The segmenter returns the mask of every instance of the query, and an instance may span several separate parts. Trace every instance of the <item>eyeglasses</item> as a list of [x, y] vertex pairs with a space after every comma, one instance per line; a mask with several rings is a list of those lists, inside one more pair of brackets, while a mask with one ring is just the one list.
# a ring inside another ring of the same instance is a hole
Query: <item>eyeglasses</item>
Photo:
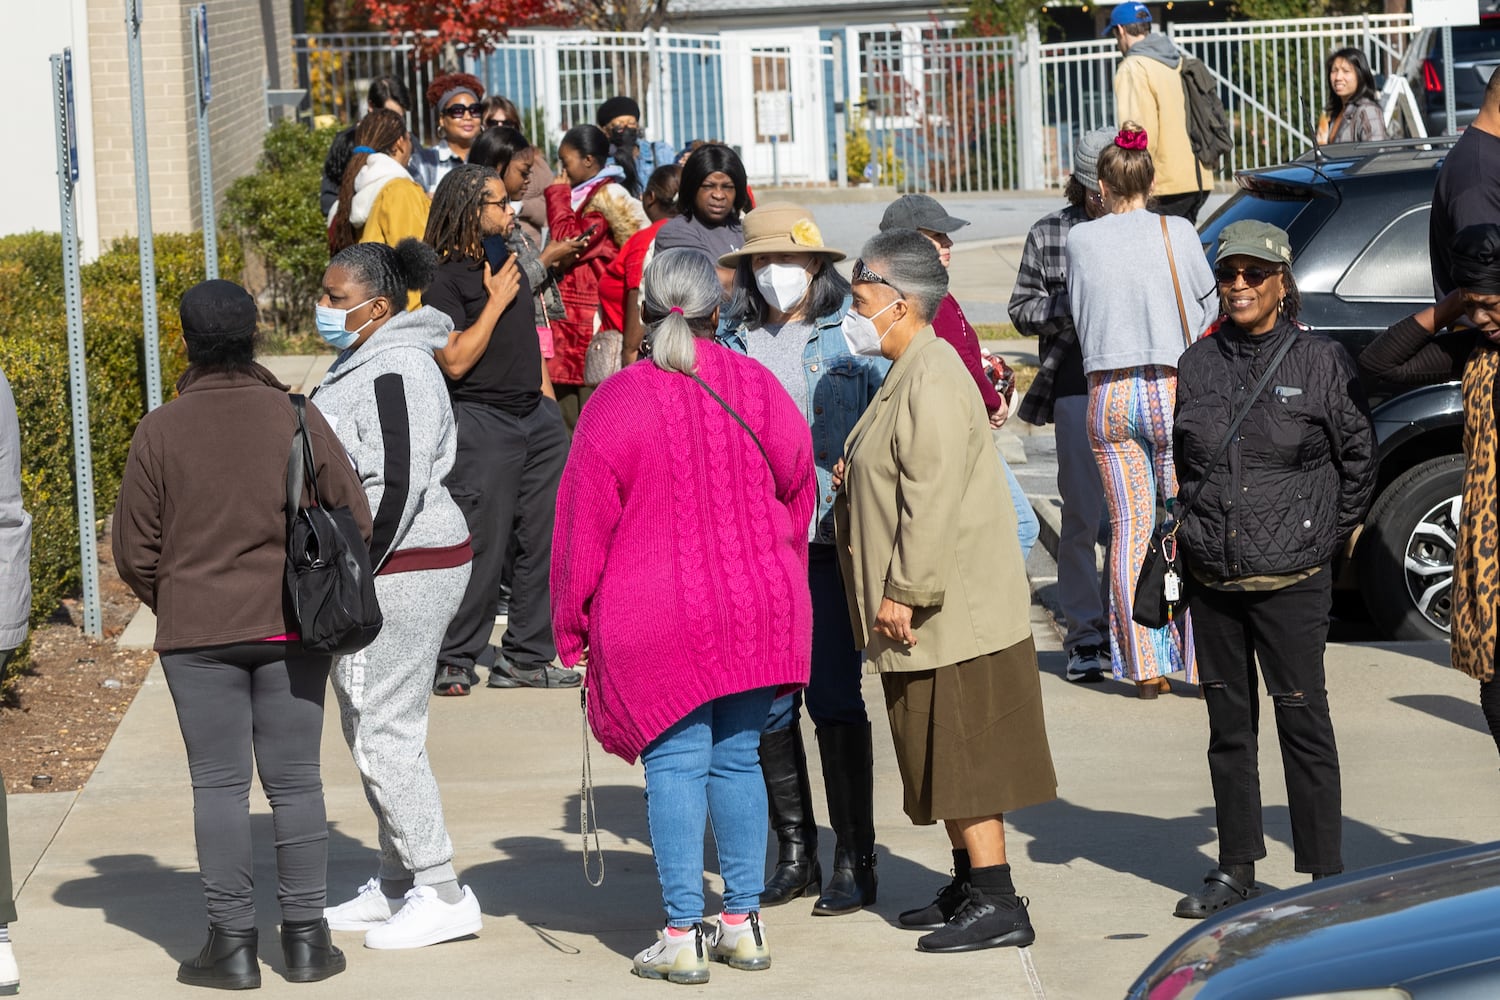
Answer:
[[484, 123], [487, 128], [494, 127], [503, 127], [509, 124], [506, 118], [491, 118]]
[[482, 197], [481, 202], [482, 207], [499, 206], [507, 206], [510, 204], [509, 200], [503, 199], [498, 200], [484, 199]]
[[904, 293], [894, 284], [868, 267], [861, 258], [856, 260], [852, 274], [852, 281], [857, 282], [881, 284], [891, 288], [904, 297]]
[[468, 104], [450, 104], [441, 111], [443, 116], [452, 118], [469, 117], [480, 117], [482, 113], [477, 102]]
[[1253, 266], [1245, 268], [1236, 268], [1225, 265], [1219, 265], [1214, 270], [1214, 276], [1220, 285], [1232, 286], [1238, 277], [1243, 276], [1247, 286], [1251, 288], [1258, 288], [1269, 278], [1279, 273], [1278, 269]]

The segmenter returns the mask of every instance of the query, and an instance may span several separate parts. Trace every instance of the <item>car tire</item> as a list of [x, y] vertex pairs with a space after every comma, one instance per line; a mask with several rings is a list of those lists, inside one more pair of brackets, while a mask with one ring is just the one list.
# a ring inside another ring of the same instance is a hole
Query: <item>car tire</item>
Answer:
[[1377, 498], [1366, 520], [1358, 552], [1360, 588], [1372, 620], [1387, 638], [1398, 640], [1448, 640], [1447, 620], [1452, 607], [1451, 580], [1464, 466], [1463, 455], [1447, 455], [1415, 465], [1392, 482]]

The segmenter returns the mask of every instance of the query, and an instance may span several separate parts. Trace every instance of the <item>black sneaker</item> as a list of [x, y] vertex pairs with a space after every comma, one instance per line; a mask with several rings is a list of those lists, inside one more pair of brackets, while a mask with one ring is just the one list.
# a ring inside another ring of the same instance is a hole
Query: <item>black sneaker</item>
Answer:
[[969, 885], [965, 903], [944, 927], [920, 938], [917, 943], [918, 950], [931, 953], [957, 953], [999, 947], [1024, 947], [1035, 942], [1035, 933], [1030, 921], [1025, 898], [1012, 895], [993, 901]]
[[436, 669], [433, 693], [440, 696], [465, 696], [469, 694], [475, 679], [465, 667], [448, 664], [439, 664]]
[[967, 891], [968, 885], [954, 880], [939, 889], [935, 900], [925, 907], [904, 911], [898, 915], [898, 923], [902, 928], [918, 930], [935, 930], [943, 927], [968, 899]]
[[1104, 679], [1104, 669], [1100, 662], [1101, 648], [1095, 645], [1080, 645], [1071, 650], [1065, 675], [1068, 682], [1081, 683], [1098, 683]]
[[491, 688], [576, 688], [581, 683], [582, 675], [575, 670], [561, 668], [549, 665], [543, 667], [529, 668], [518, 667], [502, 656], [498, 656], [489, 673], [487, 686]]

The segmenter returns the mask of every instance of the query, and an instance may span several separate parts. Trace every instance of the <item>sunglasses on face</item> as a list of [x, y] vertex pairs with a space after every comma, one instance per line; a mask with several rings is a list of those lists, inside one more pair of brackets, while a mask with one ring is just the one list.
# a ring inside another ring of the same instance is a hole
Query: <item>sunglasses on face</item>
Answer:
[[469, 104], [449, 104], [442, 112], [443, 116], [452, 118], [471, 117], [479, 117], [481, 114], [478, 104], [471, 103]]
[[897, 286], [869, 268], [861, 258], [856, 260], [851, 277], [854, 282], [873, 283], [884, 285], [891, 288], [900, 294], [904, 295]]
[[1236, 268], [1223, 265], [1218, 265], [1214, 270], [1215, 277], [1220, 285], [1232, 286], [1238, 277], [1243, 276], [1246, 285], [1251, 288], [1258, 288], [1269, 278], [1279, 273], [1279, 269], [1254, 266], [1243, 268]]
[[499, 127], [506, 126], [508, 123], [505, 118], [492, 118], [485, 122], [486, 127]]

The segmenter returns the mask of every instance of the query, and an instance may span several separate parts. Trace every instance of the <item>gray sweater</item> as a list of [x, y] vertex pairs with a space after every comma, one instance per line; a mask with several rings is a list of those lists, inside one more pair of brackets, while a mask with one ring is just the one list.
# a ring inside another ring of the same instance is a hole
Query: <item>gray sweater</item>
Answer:
[[31, 540], [31, 518], [22, 506], [20, 436], [17, 411], [10, 386], [4, 375], [0, 372], [0, 651], [12, 651], [26, 639], [31, 607], [31, 584], [29, 572]]
[[345, 446], [360, 477], [373, 517], [371, 561], [378, 569], [397, 551], [452, 548], [470, 538], [466, 520], [443, 484], [455, 459], [456, 431], [446, 385], [432, 353], [446, 344], [453, 325], [445, 314], [429, 306], [396, 315], [358, 347], [341, 353], [315, 392], [316, 404]]
[[[1152, 365], [1175, 367], [1186, 346], [1159, 216], [1141, 209], [1075, 225], [1068, 233], [1066, 247], [1068, 293], [1087, 373]], [[1186, 219], [1166, 217], [1189, 330], [1196, 341], [1218, 315], [1217, 286], [1195, 229]]]

